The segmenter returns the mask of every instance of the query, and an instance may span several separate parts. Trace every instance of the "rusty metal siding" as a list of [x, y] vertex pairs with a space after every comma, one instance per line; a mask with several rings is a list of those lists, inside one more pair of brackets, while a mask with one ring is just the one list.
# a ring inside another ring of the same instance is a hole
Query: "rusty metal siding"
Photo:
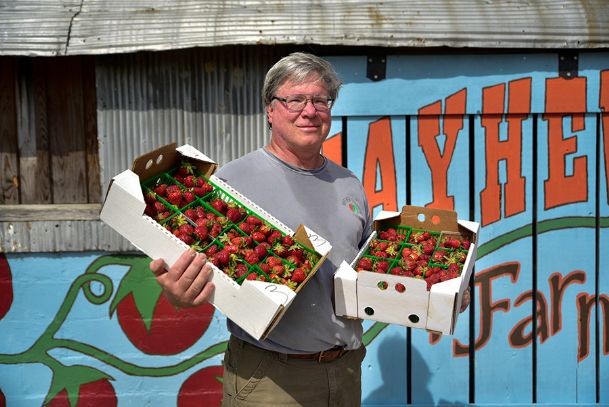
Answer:
[[190, 1], [168, 2], [164, 0], [138, 1], [95, 0], [69, 1], [0, 0], [0, 55], [57, 55], [125, 53], [146, 50], [164, 50], [242, 44], [309, 44], [355, 46], [405, 47], [546, 48], [609, 48], [609, 7], [606, 0], [553, 0], [477, 1], [463, 0], [371, 1], [339, 0], [306, 2], [281, 0], [257, 1]]

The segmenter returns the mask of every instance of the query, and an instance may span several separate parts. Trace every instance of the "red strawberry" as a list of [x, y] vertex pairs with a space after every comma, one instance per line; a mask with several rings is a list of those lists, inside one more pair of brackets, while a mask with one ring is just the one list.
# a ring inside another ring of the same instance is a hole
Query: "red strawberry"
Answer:
[[258, 226], [262, 225], [263, 221], [259, 218], [253, 215], [248, 215], [245, 220], [247, 223], [253, 226]]
[[282, 244], [278, 243], [274, 245], [272, 249], [274, 254], [281, 257], [286, 257], [288, 253], [288, 252], [285, 247]]
[[[237, 263], [239, 264], [235, 265], [235, 274], [236, 278], [240, 278], [246, 275], [249, 271], [248, 267], [245, 264], [241, 263]], [[256, 275], [253, 273], [252, 273], [252, 274]]]
[[179, 226], [179, 228], [178, 228], [181, 233], [189, 235], [193, 234], [194, 230], [194, 229], [190, 224], [186, 223]]
[[272, 267], [277, 265], [281, 265], [282, 264], [282, 260], [279, 258], [273, 256], [269, 256], [266, 260], [267, 264], [268, 264]]
[[273, 229], [269, 234], [267, 237], [267, 242], [270, 242], [268, 243], [273, 244], [278, 240], [282, 238], [282, 234], [279, 230], [275, 229]]
[[215, 257], [219, 263], [220, 265], [224, 265], [228, 264], [230, 259], [230, 255], [228, 251], [224, 250], [222, 250], [217, 253], [216, 253]]
[[294, 269], [290, 278], [291, 281], [298, 283], [300, 283], [305, 280], [306, 276], [305, 272], [301, 267]]
[[196, 177], [193, 175], [186, 175], [188, 176], [184, 177], [183, 185], [187, 187], [188, 188], [192, 188], [196, 186]]
[[166, 196], [166, 192], [167, 184], [161, 184], [159, 185], [152, 190], [158, 195], [162, 197], [164, 197]]
[[206, 191], [203, 188], [199, 187], [193, 187], [192, 189], [192, 193], [198, 197], [202, 197], [206, 195]]
[[194, 170], [196, 167], [192, 164], [186, 161], [181, 161], [180, 166], [177, 171], [177, 174], [183, 177], [185, 177], [190, 174], [194, 174]]
[[248, 249], [244, 254], [244, 260], [248, 263], [252, 265], [256, 264], [260, 261], [259, 257], [253, 249]]
[[358, 271], [364, 270], [371, 271], [372, 269], [373, 263], [371, 258], [364, 257], [360, 259], [360, 260], [357, 267]]
[[253, 249], [260, 258], [264, 258], [268, 253], [268, 251], [266, 247], [262, 245], [257, 245]]
[[243, 232], [249, 235], [250, 234], [253, 232], [253, 226], [250, 224], [246, 222], [241, 222], [238, 226]]
[[257, 243], [263, 242], [266, 240], [266, 236], [261, 232], [257, 231], [253, 231], [255, 232], [252, 232], [251, 236], [254, 241], [259, 242]]
[[213, 208], [220, 213], [224, 215], [225, 215], [228, 208], [228, 206], [226, 202], [218, 198], [216, 198], [210, 203]]
[[181, 240], [188, 245], [190, 245], [194, 243], [194, 239], [190, 236], [186, 234], [180, 233], [177, 237]]
[[194, 233], [200, 241], [202, 241], [206, 240], [209, 234], [209, 231], [207, 227], [203, 225], [201, 225], [194, 228]]
[[172, 192], [167, 195], [167, 201], [171, 204], [178, 207], [181, 207], [182, 196], [182, 192], [176, 191], [178, 192]]
[[185, 203], [190, 203], [194, 201], [196, 199], [196, 195], [193, 192], [189, 191], [184, 191], [183, 194], [183, 199], [187, 202]]

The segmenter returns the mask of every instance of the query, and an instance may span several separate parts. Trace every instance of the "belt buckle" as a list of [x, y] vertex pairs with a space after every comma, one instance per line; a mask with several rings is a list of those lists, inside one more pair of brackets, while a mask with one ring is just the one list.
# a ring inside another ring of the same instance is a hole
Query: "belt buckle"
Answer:
[[[347, 351], [343, 348], [339, 349], [337, 349], [327, 350], [319, 352], [319, 354], [317, 358], [317, 362], [320, 363], [329, 362], [337, 359], [344, 355], [344, 353]], [[325, 356], [329, 356], [327, 360], [326, 361]]]
[[330, 351], [320, 351], [317, 360], [318, 363], [323, 363], [325, 362], [324, 357], [325, 355], [329, 354]]

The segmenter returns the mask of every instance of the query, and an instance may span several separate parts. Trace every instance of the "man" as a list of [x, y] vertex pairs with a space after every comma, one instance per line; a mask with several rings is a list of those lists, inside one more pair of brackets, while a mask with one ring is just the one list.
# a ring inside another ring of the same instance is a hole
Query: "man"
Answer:
[[[362, 321], [336, 317], [333, 307], [333, 276], [340, 262], [353, 260], [371, 231], [371, 221], [368, 204], [361, 183], [352, 172], [329, 161], [319, 153], [330, 129], [332, 107], [342, 83], [328, 62], [310, 54], [294, 53], [278, 61], [267, 73], [263, 89], [263, 100], [271, 133], [270, 144], [224, 166], [215, 174], [295, 231], [301, 222], [328, 240], [332, 246], [329, 257], [316, 274], [298, 294], [277, 325], [265, 340], [257, 341], [229, 320], [227, 324], [231, 335], [224, 360], [223, 406], [359, 406], [361, 402], [361, 363], [365, 355], [362, 339]], [[212, 284], [207, 282], [210, 272], [204, 255], [187, 251], [167, 271], [162, 260], [154, 260], [150, 266], [171, 302], [178, 306], [195, 306], [207, 301], [213, 290]], [[465, 292], [463, 311], [469, 303], [469, 291]]]
[[[266, 339], [258, 342], [229, 320], [227, 324], [231, 335], [224, 360], [223, 405], [292, 406], [358, 406], [361, 402], [361, 362], [364, 357], [361, 321], [336, 317], [333, 307], [333, 275], [342, 260], [352, 261], [371, 230], [371, 221], [368, 205], [362, 185], [352, 172], [326, 159], [320, 152], [331, 126], [331, 109], [342, 83], [326, 60], [304, 53], [294, 53], [278, 61], [267, 73], [263, 89], [263, 98], [271, 137], [269, 145], [221, 167], [217, 175], [293, 230], [303, 223], [333, 244], [329, 257], [316, 274], [298, 294], [282, 318]], [[187, 251], [167, 270], [161, 259], [153, 261], [150, 266], [171, 301], [177, 306], [195, 306], [207, 301], [214, 287], [207, 283], [210, 271], [204, 255]]]

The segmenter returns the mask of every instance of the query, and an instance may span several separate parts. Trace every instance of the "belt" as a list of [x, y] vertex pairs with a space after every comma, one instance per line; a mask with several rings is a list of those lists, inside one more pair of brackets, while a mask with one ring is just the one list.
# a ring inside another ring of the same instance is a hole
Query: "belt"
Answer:
[[287, 358], [294, 359], [314, 360], [320, 363], [331, 362], [335, 360], [340, 358], [348, 352], [350, 351], [341, 347], [335, 347], [328, 350], [310, 354], [287, 354]]

